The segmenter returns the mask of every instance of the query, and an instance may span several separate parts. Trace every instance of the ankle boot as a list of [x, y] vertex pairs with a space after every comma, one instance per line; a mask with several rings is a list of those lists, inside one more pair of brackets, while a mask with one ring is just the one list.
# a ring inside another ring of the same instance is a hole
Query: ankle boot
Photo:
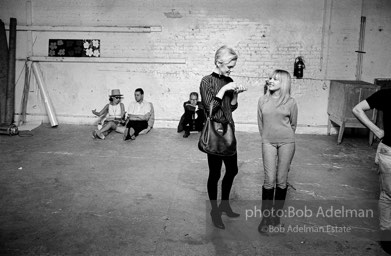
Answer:
[[276, 226], [280, 225], [280, 218], [279, 216], [283, 215], [282, 213], [282, 209], [283, 209], [286, 197], [287, 191], [287, 187], [283, 189], [276, 187], [275, 200], [273, 210], [274, 213], [272, 218], [271, 225]]
[[391, 230], [381, 230], [380, 233], [380, 239], [379, 243], [382, 249], [386, 252], [391, 255]]
[[225, 226], [222, 220], [221, 215], [221, 210], [220, 212], [219, 208], [214, 208], [216, 209], [212, 209], [210, 213], [214, 226], [220, 229], [225, 229]]
[[[265, 189], [267, 188], [262, 187], [262, 220], [258, 227], [258, 231], [261, 233], [265, 233], [268, 232], [268, 227], [270, 223], [271, 215], [271, 210], [273, 205], [274, 189], [275, 188], [269, 189]], [[263, 216], [266, 215], [266, 217]]]
[[219, 207], [220, 212], [225, 212], [225, 213], [228, 217], [235, 218], [240, 216], [240, 214], [238, 213], [233, 212], [233, 211], [229, 203], [229, 200], [222, 200]]

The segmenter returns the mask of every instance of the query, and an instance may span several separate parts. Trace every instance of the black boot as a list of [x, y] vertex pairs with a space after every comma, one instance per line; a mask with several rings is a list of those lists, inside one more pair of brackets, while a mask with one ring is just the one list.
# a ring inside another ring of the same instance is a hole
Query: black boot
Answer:
[[391, 230], [383, 230], [381, 231], [380, 232], [380, 240], [379, 242], [381, 247], [384, 251], [390, 255], [391, 255]]
[[225, 229], [225, 226], [222, 220], [221, 215], [221, 210], [220, 212], [219, 208], [215, 208], [217, 209], [212, 209], [210, 213], [214, 226], [220, 229]]
[[283, 189], [277, 187], [274, 199], [275, 199], [273, 210], [273, 216], [271, 221], [271, 225], [276, 226], [280, 225], [280, 218], [279, 216], [283, 215], [282, 209], [283, 209], [286, 197], [287, 191], [287, 187]]
[[210, 213], [214, 226], [220, 229], [225, 229], [225, 226], [222, 220], [221, 215], [222, 215], [220, 210], [218, 206], [217, 207], [217, 202], [218, 201], [214, 200], [209, 201], [211, 202], [212, 209]]
[[229, 200], [222, 200], [220, 204], [219, 208], [222, 213], [225, 212], [225, 213], [228, 217], [235, 218], [240, 216], [240, 214], [238, 213], [233, 212], [233, 211], [229, 203]]
[[[265, 189], [267, 188], [262, 187], [262, 220], [258, 227], [258, 231], [261, 233], [265, 233], [268, 232], [268, 225], [269, 227], [271, 217], [270, 217], [273, 204], [274, 190], [274, 188], [270, 189]], [[263, 216], [266, 215], [266, 217]]]

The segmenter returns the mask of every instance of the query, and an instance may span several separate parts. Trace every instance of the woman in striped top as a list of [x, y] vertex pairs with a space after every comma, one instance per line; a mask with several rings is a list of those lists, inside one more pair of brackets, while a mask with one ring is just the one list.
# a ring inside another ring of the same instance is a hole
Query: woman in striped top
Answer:
[[[231, 70], [235, 67], [238, 56], [234, 50], [226, 46], [222, 46], [216, 51], [215, 58], [215, 63], [216, 67], [213, 73], [202, 78], [200, 86], [200, 92], [202, 99], [202, 103], [205, 109], [205, 112], [209, 115], [211, 104], [212, 102], [212, 116], [216, 123], [230, 123], [234, 125], [232, 116], [232, 112], [237, 109], [238, 105], [237, 101], [238, 94], [246, 90], [246, 88], [238, 85], [229, 77]], [[240, 214], [233, 212], [229, 203], [229, 196], [233, 181], [238, 171], [237, 154], [225, 157], [208, 154], [207, 156], [209, 169], [209, 175], [207, 185], [209, 199], [212, 207], [211, 214], [213, 224], [219, 229], [226, 229], [220, 215], [224, 212], [230, 217], [238, 217]], [[221, 168], [224, 161], [226, 171], [222, 183], [221, 204], [217, 206], [217, 194], [218, 184], [221, 174]]]

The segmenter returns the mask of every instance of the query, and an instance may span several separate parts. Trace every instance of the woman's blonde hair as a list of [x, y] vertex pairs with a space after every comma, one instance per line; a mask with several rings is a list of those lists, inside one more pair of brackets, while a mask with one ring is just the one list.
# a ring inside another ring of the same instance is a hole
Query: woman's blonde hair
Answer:
[[[279, 97], [277, 106], [279, 106], [285, 104], [289, 99], [291, 95], [291, 77], [290, 73], [284, 70], [283, 70], [278, 69], [273, 71], [272, 75], [270, 77], [275, 79], [276, 80], [280, 81], [281, 85], [280, 92], [280, 97]], [[270, 91], [267, 87], [266, 95], [269, 100], [270, 95]]]
[[233, 60], [237, 60], [238, 59], [238, 55], [237, 54], [233, 49], [229, 47], [224, 45], [217, 50], [215, 54], [215, 65], [218, 66], [218, 64], [226, 64]]

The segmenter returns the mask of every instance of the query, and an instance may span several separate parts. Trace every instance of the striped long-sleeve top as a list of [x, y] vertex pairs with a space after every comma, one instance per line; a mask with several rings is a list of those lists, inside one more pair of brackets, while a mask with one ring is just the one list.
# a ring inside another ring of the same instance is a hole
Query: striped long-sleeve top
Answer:
[[220, 75], [213, 72], [213, 73], [202, 78], [200, 86], [200, 93], [202, 101], [206, 114], [209, 116], [211, 102], [213, 102], [212, 109], [212, 116], [215, 121], [221, 123], [226, 123], [228, 122], [234, 125], [234, 122], [232, 116], [232, 112], [237, 109], [238, 105], [239, 104], [231, 105], [231, 101], [233, 97], [233, 91], [227, 91], [222, 99], [216, 97], [217, 94], [222, 87], [227, 84], [234, 81], [229, 77]]

